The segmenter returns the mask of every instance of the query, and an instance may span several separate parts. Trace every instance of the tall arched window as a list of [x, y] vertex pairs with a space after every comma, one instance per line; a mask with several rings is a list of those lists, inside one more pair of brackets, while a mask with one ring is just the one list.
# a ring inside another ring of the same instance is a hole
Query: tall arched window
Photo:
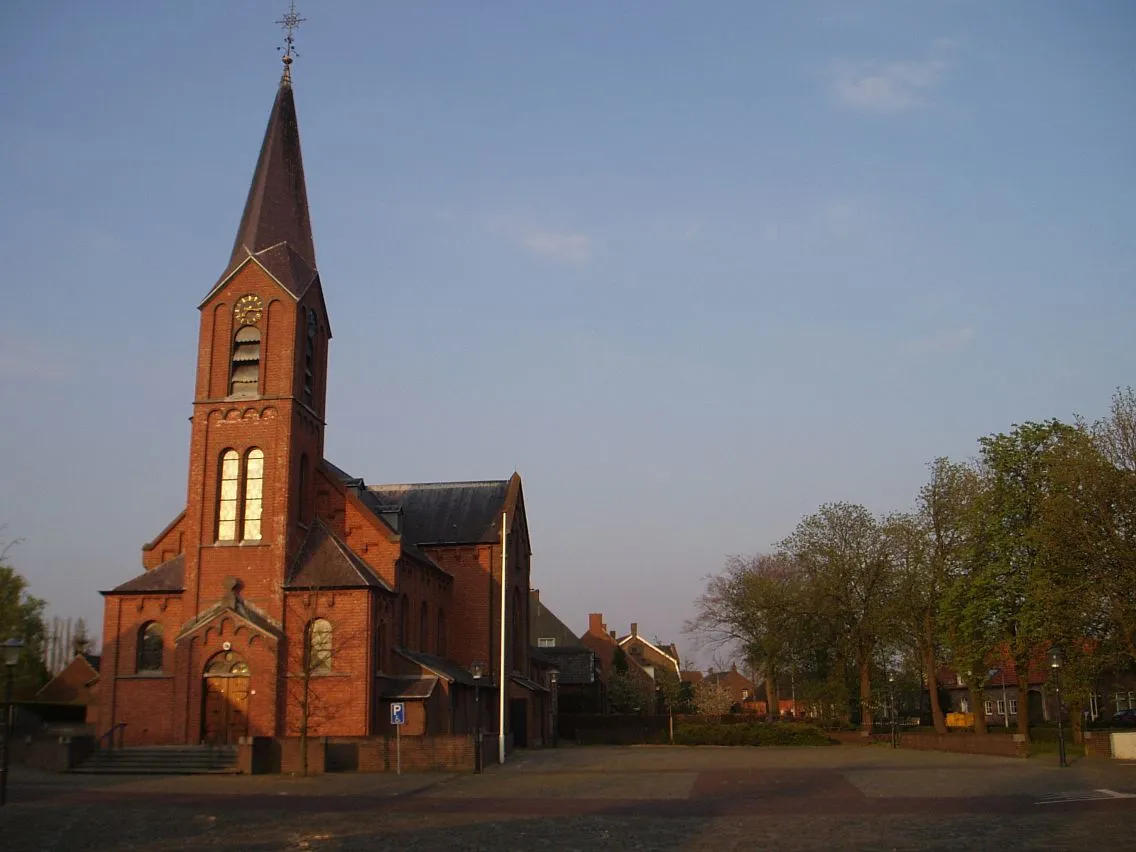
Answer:
[[437, 616], [436, 641], [436, 652], [438, 656], [444, 657], [447, 653], [446, 644], [446, 629], [445, 614], [443, 609], [439, 607]]
[[329, 674], [332, 669], [332, 625], [326, 619], [318, 618], [309, 623], [307, 634], [307, 673], [312, 674]]
[[162, 626], [155, 622], [149, 622], [140, 628], [138, 636], [136, 670], [140, 672], [162, 672], [164, 647]]
[[263, 500], [264, 452], [258, 448], [253, 448], [247, 453], [244, 492], [243, 530], [242, 535], [243, 540], [259, 540], [261, 536], [261, 523]]
[[409, 631], [409, 601], [408, 596], [403, 594], [400, 601], [399, 634], [399, 645], [402, 647], [408, 647]]
[[375, 667], [377, 671], [382, 671], [386, 668], [387, 662], [387, 636], [385, 623], [380, 623], [378, 627], [376, 641], [376, 658]]
[[236, 536], [239, 495], [240, 460], [237, 450], [226, 450], [221, 457], [221, 466], [217, 534], [217, 540], [224, 541], [235, 540]]
[[523, 627], [523, 620], [521, 608], [522, 604], [522, 597], [519, 587], [514, 587], [511, 618], [512, 638], [512, 667], [514, 671], [523, 671], [524, 649], [527, 642], [527, 633]]
[[298, 483], [298, 495], [297, 499], [298, 511], [297, 517], [299, 522], [304, 525], [308, 521], [307, 503], [308, 461], [307, 453], [302, 453], [299, 460]]
[[260, 332], [256, 327], [247, 325], [238, 329], [234, 338], [230, 390], [230, 395], [244, 397], [257, 395], [259, 390]]
[[315, 344], [318, 319], [315, 309], [309, 309], [307, 319], [307, 326], [305, 342], [305, 368], [303, 398], [308, 405], [314, 407], [314, 364]]
[[424, 652], [428, 650], [428, 606], [426, 602], [422, 602], [420, 609], [419, 632], [419, 638], [418, 649]]

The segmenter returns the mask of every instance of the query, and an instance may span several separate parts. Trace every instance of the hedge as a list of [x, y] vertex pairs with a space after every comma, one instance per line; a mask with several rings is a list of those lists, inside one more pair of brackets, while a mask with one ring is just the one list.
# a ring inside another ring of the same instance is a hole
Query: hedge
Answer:
[[829, 738], [819, 729], [810, 725], [794, 723], [784, 723], [772, 724], [751, 722], [744, 724], [730, 724], [726, 725], [681, 723], [675, 725], [674, 742], [678, 745], [774, 746], [816, 746], [836, 744], [835, 740]]

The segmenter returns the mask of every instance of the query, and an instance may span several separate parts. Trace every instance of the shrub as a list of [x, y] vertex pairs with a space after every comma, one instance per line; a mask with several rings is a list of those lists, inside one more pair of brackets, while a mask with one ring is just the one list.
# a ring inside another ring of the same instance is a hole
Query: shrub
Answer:
[[814, 726], [796, 723], [774, 724], [750, 722], [742, 724], [719, 725], [682, 723], [675, 725], [674, 744], [685, 745], [773, 746], [811, 746], [828, 745], [836, 743]]

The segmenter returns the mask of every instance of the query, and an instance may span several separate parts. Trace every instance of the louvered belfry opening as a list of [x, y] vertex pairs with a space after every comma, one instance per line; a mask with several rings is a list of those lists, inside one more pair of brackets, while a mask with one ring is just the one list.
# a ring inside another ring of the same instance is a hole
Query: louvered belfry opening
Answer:
[[259, 329], [253, 326], [244, 326], [237, 331], [234, 343], [230, 395], [235, 396], [254, 396], [258, 395], [259, 379], [260, 347], [261, 338]]

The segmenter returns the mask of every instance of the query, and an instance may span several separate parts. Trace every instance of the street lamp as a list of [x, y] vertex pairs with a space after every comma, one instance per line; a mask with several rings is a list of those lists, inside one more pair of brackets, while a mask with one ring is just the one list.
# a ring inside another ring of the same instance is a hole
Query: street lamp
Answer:
[[557, 747], [558, 743], [558, 694], [557, 689], [559, 672], [554, 669], [549, 673], [551, 687], [552, 737], [553, 747]]
[[1050, 665], [1055, 675], [1057, 706], [1056, 712], [1058, 729], [1059, 763], [1060, 767], [1067, 767], [1066, 753], [1063, 732], [1060, 671], [1063, 661], [1063, 654], [1060, 648], [1055, 646], [1050, 651]]
[[482, 773], [482, 743], [480, 697], [480, 680], [484, 673], [484, 664], [478, 660], [474, 660], [471, 665], [471, 673], [475, 683], [475, 736], [474, 747], [475, 773]]
[[24, 644], [22, 640], [15, 638], [11, 638], [3, 643], [3, 660], [6, 672], [3, 739], [0, 743], [0, 798], [0, 807], [6, 803], [6, 793], [9, 757], [9, 745], [13, 728], [12, 700], [14, 673], [20, 657]]

